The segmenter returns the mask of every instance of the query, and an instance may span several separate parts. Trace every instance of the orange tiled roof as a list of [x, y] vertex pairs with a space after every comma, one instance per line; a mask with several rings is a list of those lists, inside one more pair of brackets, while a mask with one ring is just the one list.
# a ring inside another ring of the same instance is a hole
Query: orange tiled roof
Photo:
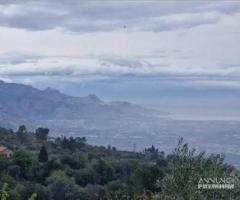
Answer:
[[5, 151], [7, 148], [3, 146], [0, 146], [0, 152]]

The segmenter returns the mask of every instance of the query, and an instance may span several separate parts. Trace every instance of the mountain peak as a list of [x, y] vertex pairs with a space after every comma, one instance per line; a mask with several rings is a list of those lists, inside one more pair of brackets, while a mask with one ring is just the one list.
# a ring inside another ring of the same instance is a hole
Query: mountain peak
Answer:
[[0, 84], [5, 84], [5, 82], [1, 80], [0, 79]]
[[94, 94], [90, 94], [87, 96], [87, 100], [88, 99], [95, 102], [102, 102], [100, 98]]
[[47, 87], [44, 91], [44, 92], [49, 93], [56, 93], [60, 94], [61, 92], [60, 91], [56, 89], [51, 87]]

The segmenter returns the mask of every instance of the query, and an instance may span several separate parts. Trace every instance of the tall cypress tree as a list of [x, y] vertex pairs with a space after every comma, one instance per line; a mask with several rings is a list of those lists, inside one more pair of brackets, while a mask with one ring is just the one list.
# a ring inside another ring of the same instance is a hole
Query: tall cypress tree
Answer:
[[48, 154], [47, 150], [45, 146], [42, 146], [39, 153], [38, 158], [39, 162], [43, 162], [43, 163], [48, 161]]

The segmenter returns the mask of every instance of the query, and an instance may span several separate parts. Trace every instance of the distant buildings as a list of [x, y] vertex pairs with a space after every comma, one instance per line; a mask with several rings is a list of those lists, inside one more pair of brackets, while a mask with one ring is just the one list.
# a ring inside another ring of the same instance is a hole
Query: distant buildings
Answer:
[[0, 156], [2, 156], [6, 158], [10, 158], [13, 154], [13, 152], [11, 150], [4, 146], [0, 145]]

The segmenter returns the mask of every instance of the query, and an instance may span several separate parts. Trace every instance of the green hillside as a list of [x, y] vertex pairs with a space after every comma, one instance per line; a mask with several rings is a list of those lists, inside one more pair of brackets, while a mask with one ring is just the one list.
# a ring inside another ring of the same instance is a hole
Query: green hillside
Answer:
[[[29, 199], [44, 200], [122, 200], [135, 199], [150, 200], [173, 200], [222, 199], [240, 199], [239, 180], [239, 171], [233, 167], [224, 163], [224, 156], [220, 155], [207, 155], [203, 152], [199, 153], [192, 149], [181, 139], [171, 154], [167, 155], [154, 147], [147, 148], [144, 152], [133, 152], [119, 151], [115, 148], [110, 146], [106, 147], [100, 147], [88, 145], [85, 138], [49, 138], [48, 134], [49, 130], [45, 128], [40, 128], [33, 132], [29, 132], [24, 125], [16, 131], [0, 128], [0, 145], [7, 148], [14, 153], [10, 158], [0, 156], [0, 193], [0, 200], [25, 200]], [[201, 178], [232, 178], [234, 181], [234, 189], [198, 189], [198, 184]]]

